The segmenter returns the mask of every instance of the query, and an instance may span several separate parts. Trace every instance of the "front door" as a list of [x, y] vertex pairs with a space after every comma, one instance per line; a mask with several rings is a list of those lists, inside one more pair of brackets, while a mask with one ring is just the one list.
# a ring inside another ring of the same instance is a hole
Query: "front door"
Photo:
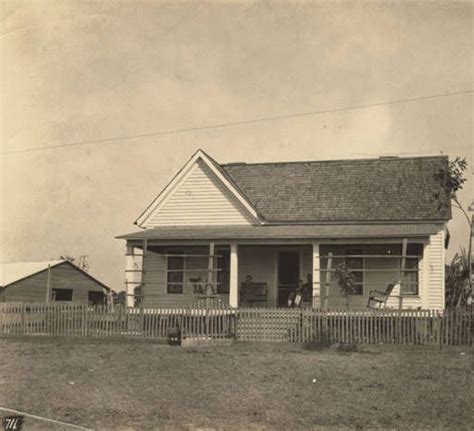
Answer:
[[288, 297], [292, 291], [297, 289], [300, 277], [300, 257], [298, 252], [290, 251], [279, 252], [278, 259], [278, 306], [283, 307], [288, 305]]

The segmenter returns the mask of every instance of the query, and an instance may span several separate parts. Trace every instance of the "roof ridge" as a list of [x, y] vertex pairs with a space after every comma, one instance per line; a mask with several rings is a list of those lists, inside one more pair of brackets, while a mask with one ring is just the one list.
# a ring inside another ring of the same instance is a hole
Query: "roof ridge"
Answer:
[[16, 261], [0, 262], [0, 265], [5, 264], [17, 264], [38, 263], [45, 263], [60, 262], [64, 262], [68, 260], [64, 259], [52, 259], [50, 260], [22, 260]]
[[220, 166], [224, 167], [235, 166], [244, 166], [267, 165], [290, 164], [300, 164], [321, 163], [344, 162], [351, 162], [374, 161], [395, 161], [404, 160], [427, 159], [439, 159], [448, 158], [448, 155], [430, 155], [428, 156], [406, 156], [402, 157], [398, 156], [381, 156], [373, 158], [364, 158], [342, 159], [332, 159], [314, 160], [292, 161], [259, 162], [238, 162], [220, 163]]

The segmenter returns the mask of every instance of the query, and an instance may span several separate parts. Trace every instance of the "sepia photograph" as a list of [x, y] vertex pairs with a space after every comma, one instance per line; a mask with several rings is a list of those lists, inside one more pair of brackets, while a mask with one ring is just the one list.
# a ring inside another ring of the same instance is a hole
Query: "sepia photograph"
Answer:
[[474, 312], [473, 306], [474, 172], [474, 1], [272, 0], [0, 0], [0, 431], [113, 430], [259, 431], [316, 430], [473, 430]]

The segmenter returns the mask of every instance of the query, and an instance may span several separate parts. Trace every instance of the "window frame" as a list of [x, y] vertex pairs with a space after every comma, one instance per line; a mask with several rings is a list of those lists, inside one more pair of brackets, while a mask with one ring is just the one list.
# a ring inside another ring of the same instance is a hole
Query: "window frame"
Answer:
[[[51, 300], [54, 302], [72, 302], [73, 300], [74, 293], [74, 289], [54, 288], [51, 291]], [[57, 291], [70, 292], [70, 299], [56, 299], [56, 294], [59, 292]]]
[[[401, 263], [403, 258], [400, 258], [400, 276], [401, 274], [400, 293], [401, 296], [414, 297], [419, 296], [420, 286], [420, 270], [421, 266], [420, 264], [423, 258], [424, 252], [424, 243], [409, 243], [407, 246], [407, 255], [412, 256], [416, 255], [416, 258], [405, 258], [405, 269], [410, 271], [402, 271]], [[415, 275], [415, 281], [411, 280], [411, 275]], [[414, 285], [415, 289], [407, 290], [407, 286], [411, 288]], [[412, 270], [416, 268], [416, 272]], [[415, 251], [412, 249], [416, 247]]]
[[[185, 286], [186, 282], [185, 278], [186, 266], [186, 260], [185, 256], [180, 257], [178, 256], [168, 256], [171, 255], [175, 255], [184, 254], [183, 250], [168, 250], [166, 257], [166, 294], [173, 295], [180, 295], [184, 294]], [[170, 268], [170, 259], [178, 259], [182, 259], [182, 268]], [[181, 274], [181, 281], [169, 281], [170, 274]], [[174, 286], [181, 286], [180, 291], [170, 291], [170, 287]]]
[[[230, 250], [218, 250], [217, 254], [223, 256], [216, 259], [216, 267], [220, 270], [216, 272], [216, 293], [219, 294], [228, 295], [230, 292]], [[227, 275], [224, 280], [226, 281], [224, 283], [222, 279], [224, 275]], [[227, 262], [225, 266], [223, 262]]]

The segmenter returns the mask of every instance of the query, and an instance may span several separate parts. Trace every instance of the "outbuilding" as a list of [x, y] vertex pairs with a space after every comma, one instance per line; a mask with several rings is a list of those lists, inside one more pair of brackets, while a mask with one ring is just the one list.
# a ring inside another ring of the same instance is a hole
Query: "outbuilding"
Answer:
[[105, 302], [110, 288], [103, 283], [68, 260], [50, 260], [52, 261], [0, 263], [0, 301], [7, 302], [19, 301], [28, 302], [70, 302], [97, 305]]

